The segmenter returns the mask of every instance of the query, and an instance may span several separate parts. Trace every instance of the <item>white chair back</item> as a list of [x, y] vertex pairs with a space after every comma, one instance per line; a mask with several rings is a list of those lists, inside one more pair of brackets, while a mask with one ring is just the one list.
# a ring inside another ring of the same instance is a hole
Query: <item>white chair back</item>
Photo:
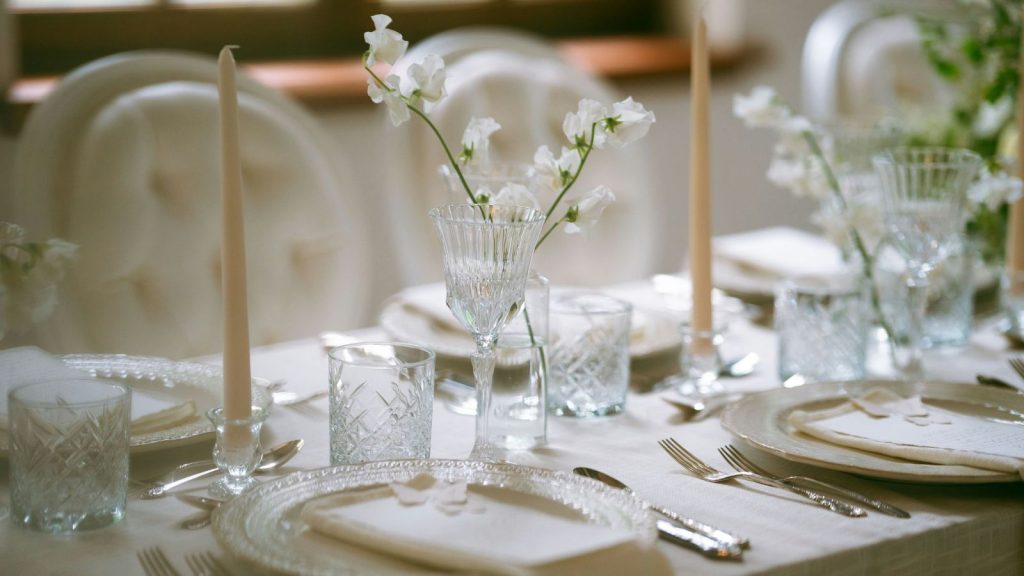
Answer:
[[[112, 352], [184, 357], [221, 351], [220, 232], [221, 207], [219, 129], [215, 61], [208, 57], [175, 53], [153, 52], [119, 55], [94, 62], [69, 75], [30, 115], [18, 146], [14, 177], [14, 218], [36, 238], [59, 236], [80, 245], [79, 258], [65, 282], [56, 314], [37, 328], [36, 342], [53, 352]], [[367, 322], [369, 253], [358, 200], [343, 160], [306, 111], [241, 73], [238, 80], [241, 157], [244, 184], [251, 342], [254, 346], [316, 334], [318, 330], [354, 327]]]

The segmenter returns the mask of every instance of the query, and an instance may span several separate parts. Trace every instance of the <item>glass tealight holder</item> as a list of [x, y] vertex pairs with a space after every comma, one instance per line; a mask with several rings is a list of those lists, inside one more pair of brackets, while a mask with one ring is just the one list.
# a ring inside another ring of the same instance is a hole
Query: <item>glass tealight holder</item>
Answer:
[[720, 348], [724, 338], [724, 328], [716, 326], [709, 330], [695, 330], [690, 323], [683, 323], [680, 327], [681, 346], [680, 361], [680, 377], [674, 381], [676, 390], [685, 397], [699, 398], [717, 395], [724, 393], [724, 389], [718, 378], [723, 364], [720, 353]]
[[252, 477], [252, 473], [259, 464], [261, 459], [260, 430], [269, 413], [260, 407], [253, 406], [249, 418], [226, 419], [223, 407], [209, 409], [207, 416], [216, 428], [216, 440], [213, 452], [214, 463], [224, 472], [224, 476], [210, 485], [209, 491], [212, 496], [220, 498], [232, 498], [254, 487], [259, 482]]

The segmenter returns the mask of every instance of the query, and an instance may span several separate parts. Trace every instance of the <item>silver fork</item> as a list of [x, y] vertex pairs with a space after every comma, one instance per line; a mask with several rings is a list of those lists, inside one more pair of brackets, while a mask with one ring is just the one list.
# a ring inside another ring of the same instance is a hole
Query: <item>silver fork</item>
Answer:
[[805, 476], [790, 476], [784, 477], [771, 473], [763, 468], [756, 465], [730, 444], [719, 448], [719, 452], [731, 465], [790, 485], [802, 485], [831, 492], [843, 497], [874, 509], [888, 515], [900, 518], [911, 518], [909, 513], [895, 506], [867, 496], [858, 492]]
[[829, 510], [850, 517], [863, 517], [867, 513], [862, 509], [812, 491], [790, 485], [746, 471], [738, 470], [732, 473], [721, 472], [709, 466], [685, 449], [673, 438], [661, 440], [657, 443], [675, 460], [686, 469], [701, 479], [715, 483], [720, 483], [738, 479], [743, 479], [789, 491], [804, 497]]
[[136, 554], [147, 576], [181, 576], [179, 572], [175, 569], [159, 546], [156, 546], [148, 548], [144, 548]]
[[1011, 357], [1008, 361], [1010, 365], [1018, 375], [1022, 378], [1024, 378], [1024, 358], [1020, 357]]
[[231, 576], [231, 574], [223, 564], [214, 556], [212, 552], [207, 551], [200, 553], [195, 553], [186, 555], [186, 562], [194, 576]]

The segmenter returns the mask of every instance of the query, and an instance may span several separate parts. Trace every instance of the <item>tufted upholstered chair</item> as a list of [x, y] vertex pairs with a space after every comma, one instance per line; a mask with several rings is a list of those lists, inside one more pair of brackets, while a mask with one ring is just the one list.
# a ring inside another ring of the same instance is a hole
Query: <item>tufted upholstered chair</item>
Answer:
[[[609, 104], [622, 98], [610, 86], [568, 64], [550, 43], [522, 33], [489, 29], [463, 29], [443, 33], [418, 43], [395, 66], [398, 73], [430, 53], [439, 54], [446, 61], [448, 96], [429, 113], [451, 146], [460, 147], [462, 133], [471, 117], [493, 116], [503, 128], [492, 136], [490, 153], [493, 161], [531, 163], [537, 146], [547, 144], [556, 155], [567, 141], [561, 129], [565, 115], [576, 110], [578, 101], [585, 96]], [[654, 271], [658, 233], [655, 226], [655, 199], [651, 197], [642, 140], [624, 149], [595, 150], [570, 195], [579, 195], [602, 183], [614, 191], [618, 201], [608, 208], [589, 237], [569, 236], [560, 231], [546, 241], [533, 260], [536, 269], [559, 284], [598, 285], [638, 278]], [[402, 159], [390, 173], [391, 213], [403, 222], [392, 227], [406, 285], [435, 281], [441, 278], [440, 248], [425, 212], [436, 205], [465, 200], [465, 195], [452, 195], [437, 172], [446, 159], [435, 137], [423, 123], [414, 118], [400, 127], [386, 126], [385, 134], [396, 157]]]
[[846, 117], [874, 118], [902, 107], [926, 108], [931, 107], [941, 108], [949, 105], [953, 97], [947, 84], [936, 76], [921, 49], [921, 41], [914, 14], [934, 18], [958, 18], [958, 7], [948, 0], [929, 2], [891, 2], [902, 10], [897, 14], [884, 14], [878, 0], [842, 0], [829, 7], [814, 21], [804, 44], [802, 62], [802, 96], [804, 113], [813, 118], [824, 120]]
[[[220, 151], [215, 60], [204, 56], [159, 52], [124, 54], [96, 61], [72, 73], [31, 113], [18, 146], [14, 178], [14, 218], [38, 238], [58, 236], [80, 244], [79, 259], [66, 281], [56, 314], [35, 333], [37, 343], [54, 352], [111, 352], [181, 357], [220, 352], [222, 335], [220, 277]], [[251, 341], [253, 346], [317, 334], [317, 330], [352, 327], [368, 322], [369, 255], [359, 202], [344, 162], [309, 114], [279, 94], [239, 74], [239, 122], [244, 185]]]

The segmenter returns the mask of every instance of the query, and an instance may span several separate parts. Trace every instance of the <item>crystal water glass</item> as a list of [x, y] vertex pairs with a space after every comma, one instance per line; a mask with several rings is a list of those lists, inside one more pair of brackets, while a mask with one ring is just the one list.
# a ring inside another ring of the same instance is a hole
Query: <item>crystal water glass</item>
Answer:
[[47, 381], [22, 386], [9, 391], [8, 398], [10, 445], [11, 517], [15, 524], [50, 533], [65, 533], [99, 528], [120, 520], [125, 515], [129, 461], [128, 457], [131, 403], [130, 389], [123, 384], [83, 378]]
[[632, 308], [630, 303], [602, 294], [591, 292], [570, 292], [560, 294], [553, 299], [550, 311], [552, 336], [549, 348], [551, 376], [549, 392], [549, 408], [560, 416], [588, 417], [613, 415], [623, 411], [629, 386], [630, 366], [629, 348]]
[[499, 333], [523, 306], [526, 282], [534, 250], [542, 231], [545, 217], [539, 210], [523, 207], [464, 204], [453, 204], [431, 210], [430, 214], [442, 245], [447, 304], [460, 324], [473, 336], [477, 351], [471, 356], [477, 392], [476, 440], [473, 451], [474, 459], [492, 460], [500, 457], [499, 447], [492, 436], [490, 420], [493, 416], [492, 381], [495, 365], [495, 347]]
[[903, 371], [906, 379], [919, 380], [923, 375], [922, 352], [929, 277], [933, 269], [957, 247], [964, 223], [963, 209], [966, 202], [966, 191], [982, 163], [978, 155], [966, 149], [924, 148], [899, 148], [886, 151], [875, 156], [873, 162], [882, 182], [882, 195], [888, 239], [906, 261], [907, 304], [910, 314], [907, 333], [910, 349]]
[[435, 353], [425, 348], [409, 344], [381, 342], [347, 344], [329, 351], [330, 433], [330, 457], [332, 465], [359, 464], [371, 461], [428, 458], [430, 453], [435, 365]]

